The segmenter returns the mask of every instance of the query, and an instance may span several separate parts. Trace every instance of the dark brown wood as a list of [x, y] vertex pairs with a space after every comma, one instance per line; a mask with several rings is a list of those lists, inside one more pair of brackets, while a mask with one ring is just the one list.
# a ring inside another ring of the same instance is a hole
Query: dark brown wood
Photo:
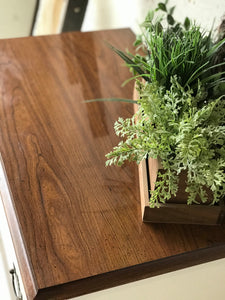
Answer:
[[119, 116], [128, 117], [133, 111], [132, 105], [121, 103], [84, 103], [85, 99], [108, 97], [132, 98], [132, 83], [121, 89], [122, 82], [130, 76], [128, 69], [123, 66], [123, 61], [105, 46], [104, 39], [121, 49], [131, 48], [134, 36], [129, 29], [87, 33], [67, 33], [62, 35], [5, 40], [0, 40], [0, 73], [1, 77], [0, 92], [0, 150], [11, 197], [2, 197], [8, 219], [20, 268], [28, 295], [28, 299], [63, 299], [132, 281], [215, 259], [225, 257], [225, 227], [148, 224], [143, 224], [141, 215], [138, 176], [138, 167], [134, 164], [126, 164], [122, 168], [114, 167], [105, 168], [105, 156], [119, 140], [114, 134], [113, 123]]
[[[208, 225], [220, 225], [225, 223], [225, 207], [223, 199], [218, 205], [209, 205], [211, 202], [210, 197], [207, 203], [201, 204], [197, 204], [187, 205], [187, 193], [185, 192], [186, 184], [186, 173], [181, 174], [180, 179], [179, 187], [177, 195], [172, 197], [167, 203], [163, 204], [159, 204], [159, 207], [151, 208], [150, 209], [149, 202], [150, 197], [149, 190], [154, 191], [158, 172], [163, 171], [159, 160], [157, 159], [149, 158], [148, 160], [142, 161], [139, 167], [139, 174], [140, 192], [142, 211], [142, 217], [144, 222], [159, 223], [193, 224]], [[210, 193], [209, 196], [212, 196]]]
[[11, 233], [13, 237], [13, 242], [16, 247], [17, 259], [22, 270], [23, 279], [26, 283], [25, 288], [27, 297], [30, 299], [33, 299], [37, 293], [36, 283], [35, 282], [30, 263], [28, 259], [20, 228], [17, 218], [16, 213], [12, 199], [11, 192], [9, 188], [9, 185], [7, 181], [7, 177], [5, 175], [5, 171], [2, 160], [1, 155], [0, 156], [0, 197], [4, 202], [4, 208], [7, 213], [7, 217], [8, 223]]
[[146, 205], [143, 220], [144, 222], [161, 223], [191, 224], [212, 225], [218, 225], [224, 222], [224, 206], [213, 206], [195, 205], [187, 206], [186, 204], [170, 203], [160, 204], [160, 208], [151, 208]]
[[[38, 298], [43, 300], [50, 299], [62, 299], [62, 296], [66, 297], [69, 290], [72, 297], [83, 295], [85, 289], [85, 294], [98, 291], [99, 289], [102, 290], [123, 284], [129, 283], [135, 280], [145, 279], [149, 277], [163, 274], [171, 271], [171, 264], [173, 264], [174, 270], [177, 269], [189, 267], [198, 264], [207, 262], [213, 259], [215, 260], [220, 258], [221, 252], [225, 250], [225, 246], [223, 245], [217, 247], [201, 249], [202, 250], [193, 251], [191, 257], [189, 252], [183, 254], [170, 257], [160, 260], [153, 261], [146, 263], [141, 264], [124, 269], [119, 270], [106, 273], [79, 280], [74, 283], [69, 283], [55, 287], [48, 288], [41, 291]], [[54, 295], [61, 295], [58, 297]]]

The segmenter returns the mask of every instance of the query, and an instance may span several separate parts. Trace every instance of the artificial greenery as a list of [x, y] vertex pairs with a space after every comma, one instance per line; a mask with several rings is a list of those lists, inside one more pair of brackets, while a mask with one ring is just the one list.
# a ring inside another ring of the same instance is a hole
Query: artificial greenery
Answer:
[[[106, 165], [121, 165], [126, 161], [135, 161], [139, 163], [147, 157], [160, 158], [164, 171], [158, 177], [155, 190], [151, 192], [150, 203], [151, 208], [157, 206], [160, 202], [164, 203], [177, 193], [179, 181], [179, 174], [183, 171], [187, 171], [187, 182], [188, 204], [198, 203], [197, 198], [206, 203], [208, 196], [204, 187], [209, 188], [213, 193], [212, 205], [216, 203], [225, 195], [225, 103], [224, 74], [225, 54], [221, 55], [221, 48], [224, 44], [225, 40], [219, 40], [214, 44], [211, 31], [207, 33], [202, 31], [201, 28], [186, 18], [184, 24], [176, 22], [172, 15], [175, 8], [167, 9], [167, 2], [159, 3], [157, 9], [163, 12], [168, 24], [164, 29], [162, 23], [164, 17], [156, 17], [155, 11], [148, 14], [143, 24], [144, 30], [141, 36], [137, 37], [136, 46], [141, 47], [144, 52], [144, 56], [127, 54], [112, 47], [125, 61], [134, 74], [134, 78], [142, 77], [136, 80], [136, 85], [139, 95], [137, 102], [139, 106], [138, 112], [132, 117], [127, 119], [120, 118], [115, 124], [115, 131], [118, 136], [122, 137], [122, 141], [111, 152], [106, 155], [108, 159]], [[220, 51], [220, 59], [216, 56]]]
[[[225, 79], [224, 75], [224, 71], [219, 72], [215, 71], [218, 66], [225, 65], [225, 61], [218, 61], [218, 53], [220, 49], [225, 43], [225, 39], [213, 43], [212, 31], [207, 32], [202, 30], [201, 28], [187, 18], [185, 19], [184, 24], [175, 21], [172, 15], [174, 11], [174, 7], [167, 9], [166, 3], [159, 3], [157, 9], [149, 12], [142, 26], [143, 31], [141, 35], [137, 37], [135, 45], [142, 48], [144, 55], [125, 53], [111, 46], [116, 53], [121, 56], [136, 76], [131, 78], [142, 77], [149, 82], [157, 82], [168, 89], [170, 88], [171, 82], [170, 78], [176, 75], [180, 84], [186, 88], [192, 88], [196, 93], [199, 78], [204, 83], [209, 93], [217, 96], [221, 92], [220, 88], [223, 84]], [[162, 10], [165, 15], [160, 17], [155, 14], [157, 10]], [[169, 23], [164, 30], [162, 24], [165, 17]]]

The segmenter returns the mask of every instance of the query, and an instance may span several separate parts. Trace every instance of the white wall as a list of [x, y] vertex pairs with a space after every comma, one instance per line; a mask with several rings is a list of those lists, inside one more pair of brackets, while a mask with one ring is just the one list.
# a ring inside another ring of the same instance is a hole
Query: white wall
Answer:
[[190, 17], [195, 20], [196, 20], [197, 24], [201, 25], [205, 28], [210, 30], [214, 21], [215, 21], [215, 29], [221, 22], [222, 17], [225, 13], [225, 1], [223, 0], [171, 0], [168, 2], [172, 5], [170, 6], [176, 5], [176, 9], [174, 13], [174, 15], [179, 21], [183, 21], [186, 16]]
[[0, 38], [8, 38], [15, 37], [28, 36], [30, 33], [33, 20], [34, 13], [36, 2], [36, 0], [0, 0]]
[[[89, 31], [105, 29], [130, 27], [135, 32], [139, 32], [139, 25], [143, 20], [148, 10], [155, 8], [160, 1], [152, 0], [89, 0], [88, 6], [82, 28], [82, 31]], [[169, 0], [169, 6], [177, 5], [174, 15], [179, 21], [183, 21], [186, 16], [196, 19], [199, 24], [201, 24], [208, 29], [210, 29], [215, 17], [215, 24], [219, 24], [222, 16], [225, 12], [225, 0]]]

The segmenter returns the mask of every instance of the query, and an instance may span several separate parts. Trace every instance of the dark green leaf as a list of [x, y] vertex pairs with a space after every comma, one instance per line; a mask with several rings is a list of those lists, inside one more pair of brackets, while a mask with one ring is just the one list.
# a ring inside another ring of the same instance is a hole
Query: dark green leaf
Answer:
[[106, 43], [108, 46], [110, 48], [120, 56], [128, 65], [128, 66], [131, 65], [134, 70], [139, 74], [143, 74], [144, 73], [142, 69], [139, 67], [133, 64], [135, 63], [122, 51], [116, 48], [108, 43]]
[[159, 9], [163, 11], [167, 12], [167, 9], [165, 4], [163, 3], [159, 3], [158, 6]]
[[175, 6], [173, 6], [173, 7], [169, 9], [169, 14], [172, 15], [175, 9]]
[[186, 30], [189, 30], [191, 23], [189, 18], [187, 17], [186, 17], [184, 22], [184, 26]]
[[163, 27], [160, 22], [157, 22], [155, 25], [155, 30], [157, 34], [161, 33], [163, 31]]
[[174, 32], [178, 32], [180, 29], [180, 24], [178, 23], [174, 26], [174, 30], [173, 28]]
[[173, 25], [174, 25], [175, 21], [173, 17], [171, 16], [173, 15], [168, 14], [167, 16], [167, 20], [168, 24]]

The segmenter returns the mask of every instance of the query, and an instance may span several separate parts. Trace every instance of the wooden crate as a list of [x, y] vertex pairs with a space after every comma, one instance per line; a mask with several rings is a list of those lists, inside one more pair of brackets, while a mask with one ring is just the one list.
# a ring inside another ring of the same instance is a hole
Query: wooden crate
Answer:
[[140, 190], [141, 202], [142, 214], [143, 222], [162, 223], [192, 224], [213, 225], [223, 224], [225, 220], [225, 210], [224, 201], [222, 201], [217, 205], [213, 206], [206, 204], [195, 204], [189, 205], [185, 204], [186, 202], [184, 188], [181, 188], [179, 192], [178, 197], [174, 198], [168, 203], [164, 204], [160, 204], [160, 208], [149, 208], [149, 200], [150, 196], [149, 189], [154, 190], [155, 184], [154, 184], [157, 179], [157, 174], [160, 168], [159, 161], [155, 159], [143, 160], [139, 166], [139, 176]]

